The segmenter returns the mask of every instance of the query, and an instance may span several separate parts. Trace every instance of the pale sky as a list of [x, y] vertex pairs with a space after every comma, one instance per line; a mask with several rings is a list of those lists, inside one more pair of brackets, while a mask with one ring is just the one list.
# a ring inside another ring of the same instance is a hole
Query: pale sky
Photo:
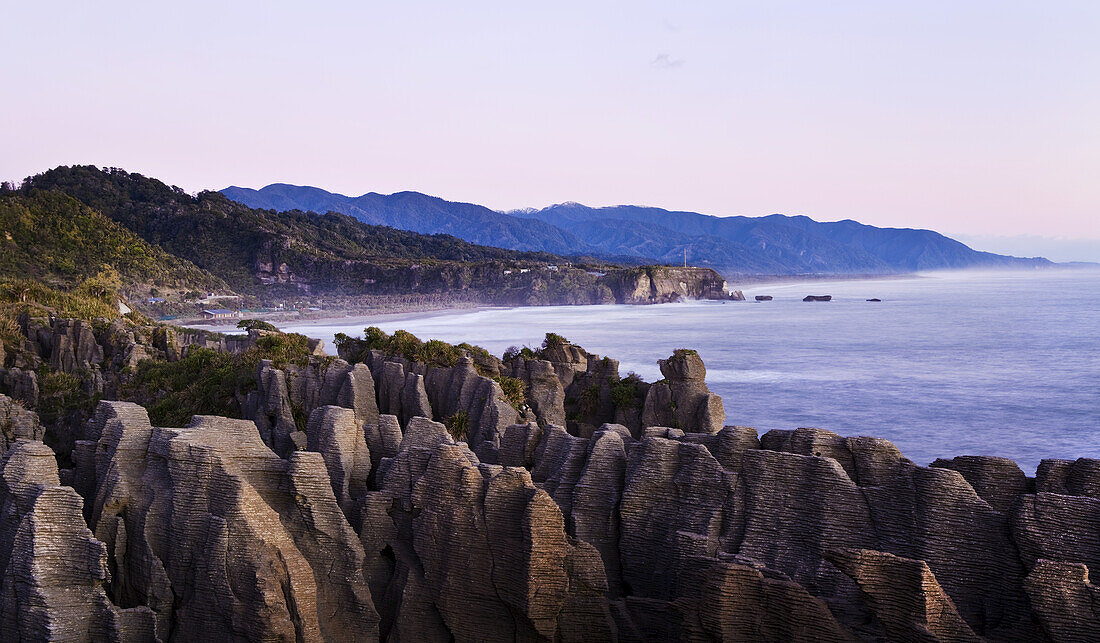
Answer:
[[266, 2], [7, 2], [0, 27], [0, 59], [5, 61], [0, 97], [0, 179], [16, 179], [61, 164], [88, 163], [142, 172], [192, 191], [283, 182], [312, 185], [347, 194], [414, 190], [506, 210], [571, 200], [593, 205], [634, 203], [723, 215], [805, 214], [819, 220], [855, 219], [873, 225], [935, 228], [948, 233], [1100, 240], [1100, 1], [749, 1], [592, 3]]

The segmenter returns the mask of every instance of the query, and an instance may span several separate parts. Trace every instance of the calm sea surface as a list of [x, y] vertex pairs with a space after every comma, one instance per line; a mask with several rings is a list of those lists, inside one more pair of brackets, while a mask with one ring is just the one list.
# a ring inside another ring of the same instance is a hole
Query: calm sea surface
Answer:
[[[1030, 476], [1042, 458], [1100, 457], [1100, 271], [1051, 271], [1035, 273], [935, 273], [907, 279], [753, 286], [745, 289], [746, 296], [773, 294], [771, 302], [696, 302], [651, 306], [601, 306], [498, 309], [439, 314], [396, 320], [384, 317], [334, 325], [303, 325], [284, 329], [324, 339], [329, 347], [336, 331], [358, 336], [365, 325], [378, 325], [389, 333], [402, 327], [422, 338], [478, 344], [499, 355], [511, 345], [537, 346], [547, 331], [559, 333], [590, 351], [620, 359], [622, 375], [633, 370], [650, 382], [661, 377], [655, 361], [682, 347], [697, 349], [707, 365], [707, 383], [724, 399], [728, 424], [752, 425], [762, 433], [772, 428], [820, 427], [846, 435], [872, 435], [889, 439], [918, 464], [962, 454], [998, 455], [1015, 459]], [[831, 303], [802, 303], [806, 294], [832, 294]]]

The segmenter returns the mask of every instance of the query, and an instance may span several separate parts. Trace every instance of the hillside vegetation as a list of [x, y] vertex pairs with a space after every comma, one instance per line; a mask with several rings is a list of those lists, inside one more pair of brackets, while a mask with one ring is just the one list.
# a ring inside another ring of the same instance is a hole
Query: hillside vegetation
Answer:
[[0, 279], [30, 279], [61, 288], [74, 288], [95, 276], [108, 282], [153, 284], [157, 286], [196, 289], [212, 289], [223, 285], [221, 281], [189, 262], [146, 242], [118, 223], [72, 198], [61, 193], [31, 189], [18, 193], [0, 193]]
[[[188, 261], [220, 278], [239, 293], [263, 293], [282, 286], [314, 293], [389, 294], [443, 289], [469, 281], [476, 285], [485, 265], [505, 262], [538, 265], [561, 261], [557, 255], [513, 251], [476, 245], [448, 235], [424, 235], [382, 226], [367, 225], [347, 215], [292, 211], [280, 213], [247, 207], [216, 192], [203, 192], [194, 196], [160, 181], [114, 168], [100, 169], [93, 166], [59, 167], [25, 180], [21, 193], [49, 190], [65, 193], [109, 217], [151, 244]], [[447, 275], [410, 272], [445, 265]]]

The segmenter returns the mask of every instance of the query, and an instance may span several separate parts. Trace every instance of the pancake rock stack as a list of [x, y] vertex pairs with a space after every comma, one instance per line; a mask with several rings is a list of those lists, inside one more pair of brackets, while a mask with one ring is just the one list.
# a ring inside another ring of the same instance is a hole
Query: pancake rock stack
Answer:
[[[966, 455], [918, 467], [885, 440], [806, 428], [765, 432], [726, 424], [722, 401], [706, 388], [704, 362], [692, 351], [679, 351], [659, 364], [666, 380], [652, 384], [619, 376], [616, 362], [558, 342], [537, 354], [513, 355], [506, 361], [466, 354], [451, 366], [429, 365], [376, 351], [296, 366], [258, 365], [259, 387], [242, 403], [243, 420], [197, 415], [183, 428], [153, 427], [143, 407], [124, 402], [102, 401], [63, 454], [49, 447], [35, 413], [0, 395], [0, 640], [12, 640], [581, 641], [1086, 641], [1100, 633], [1100, 590], [1089, 574], [1100, 567], [1100, 460], [1046, 460], [1032, 479], [1007, 459]], [[76, 326], [56, 330], [61, 358], [90, 363], [101, 358]], [[527, 403], [518, 407], [505, 398], [503, 376], [526, 385]]]

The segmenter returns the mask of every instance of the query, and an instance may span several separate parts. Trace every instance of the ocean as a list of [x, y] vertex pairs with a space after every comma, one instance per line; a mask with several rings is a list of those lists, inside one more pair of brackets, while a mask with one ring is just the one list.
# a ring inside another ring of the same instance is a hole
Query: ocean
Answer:
[[[919, 465], [958, 455], [995, 455], [1013, 459], [1031, 476], [1042, 458], [1100, 457], [1100, 270], [1051, 270], [1022, 273], [931, 273], [896, 279], [765, 284], [745, 288], [746, 302], [690, 302], [651, 306], [577, 306], [489, 309], [292, 326], [283, 329], [324, 339], [329, 347], [336, 332], [359, 335], [364, 326], [376, 325], [388, 332], [403, 328], [422, 338], [477, 344], [500, 356], [509, 346], [538, 346], [546, 332], [555, 332], [593, 352], [620, 360], [622, 376], [633, 370], [649, 382], [661, 378], [656, 362], [678, 348], [696, 348], [706, 364], [708, 387], [723, 397], [728, 424], [751, 426], [760, 431], [818, 426], [847, 436], [868, 435], [889, 439]], [[807, 294], [833, 296], [830, 302], [802, 302]], [[773, 295], [773, 301], [752, 302], [757, 294]]]

